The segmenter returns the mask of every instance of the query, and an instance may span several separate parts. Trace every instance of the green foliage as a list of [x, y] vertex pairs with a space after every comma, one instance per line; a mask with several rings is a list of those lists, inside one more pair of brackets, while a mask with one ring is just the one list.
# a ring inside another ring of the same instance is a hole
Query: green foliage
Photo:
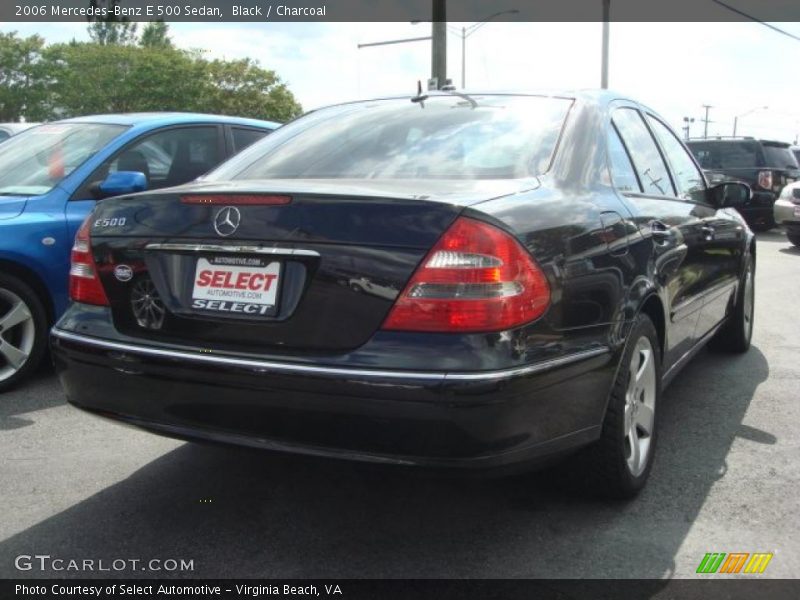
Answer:
[[199, 110], [194, 100], [201, 92], [203, 85], [203, 68], [184, 53], [173, 49], [145, 48], [127, 45], [73, 44], [60, 44], [48, 47], [46, 55], [54, 70], [51, 91], [54, 97], [54, 103], [65, 116], [118, 112], [189, 110]]
[[24, 117], [30, 121], [112, 112], [165, 111], [186, 111], [233, 115], [280, 121], [286, 121], [300, 114], [302, 109], [291, 92], [275, 73], [248, 59], [232, 61], [206, 60], [199, 53], [177, 49], [171, 44], [166, 23], [148, 23], [137, 44], [105, 41], [75, 42], [45, 46], [41, 37], [18, 38], [15, 33], [0, 34], [0, 121], [14, 121]]
[[250, 59], [232, 61], [213, 60], [208, 62], [203, 61], [206, 75], [205, 95], [201, 101], [208, 111], [220, 114], [243, 115], [255, 118], [270, 119], [284, 122], [300, 114], [302, 109], [290, 92], [273, 71], [263, 69]]
[[36, 35], [26, 38], [18, 38], [16, 32], [0, 33], [0, 121], [15, 121], [24, 116], [30, 121], [42, 120], [48, 116], [50, 110], [47, 106], [47, 87], [49, 79], [47, 66], [42, 59], [44, 40]]
[[147, 24], [143, 30], [139, 42], [140, 46], [151, 48], [163, 48], [172, 47], [172, 41], [168, 34], [168, 25], [162, 21], [155, 21]]
[[[126, 17], [117, 17], [113, 15], [113, 10], [116, 5], [120, 4], [120, 0], [110, 0], [107, 5], [109, 15], [103, 18], [90, 18], [91, 23], [88, 28], [90, 38], [95, 44], [106, 45], [119, 45], [132, 44], [136, 43], [138, 23], [132, 22]], [[95, 9], [98, 5], [97, 0], [91, 0], [90, 6]]]

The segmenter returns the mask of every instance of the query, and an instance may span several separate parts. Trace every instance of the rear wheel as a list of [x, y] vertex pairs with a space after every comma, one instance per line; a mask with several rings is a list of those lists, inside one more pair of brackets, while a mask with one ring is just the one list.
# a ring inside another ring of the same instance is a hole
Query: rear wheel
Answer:
[[744, 353], [749, 349], [751, 342], [754, 318], [755, 282], [755, 264], [752, 257], [748, 256], [744, 274], [741, 279], [732, 311], [727, 322], [717, 333], [711, 341], [710, 346], [714, 350], [737, 353]]
[[788, 240], [795, 246], [800, 247], [800, 233], [787, 233]]
[[583, 486], [593, 493], [607, 497], [622, 499], [632, 498], [643, 488], [651, 469], [656, 445], [656, 412], [661, 392], [661, 362], [660, 347], [656, 330], [650, 318], [645, 315], [639, 315], [630, 335], [614, 385], [611, 392], [600, 439], [575, 457]]
[[35, 292], [23, 281], [13, 276], [0, 273], [0, 392], [7, 390], [29, 375], [39, 364], [46, 348], [47, 330], [47, 319], [44, 307]]
[[756, 218], [752, 220], [749, 224], [751, 228], [754, 232], [766, 232], [772, 229], [777, 225], [772, 215], [768, 215]]

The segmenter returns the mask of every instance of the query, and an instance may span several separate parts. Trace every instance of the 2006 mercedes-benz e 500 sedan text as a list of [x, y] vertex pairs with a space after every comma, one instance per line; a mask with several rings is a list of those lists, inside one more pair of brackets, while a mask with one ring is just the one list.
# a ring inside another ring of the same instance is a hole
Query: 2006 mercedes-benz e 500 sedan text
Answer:
[[748, 349], [752, 329], [755, 257], [754, 236], [733, 206], [747, 200], [750, 188], [737, 182], [709, 187], [692, 156], [661, 118], [640, 104], [606, 93], [539, 95], [433, 93], [429, 96], [352, 103], [315, 111], [282, 128], [192, 185], [104, 200], [78, 232], [72, 255], [71, 295], [74, 303], [51, 333], [55, 363], [70, 402], [79, 408], [166, 435], [355, 460], [443, 467], [506, 467], [566, 454], [593, 487], [613, 496], [632, 496], [643, 486], [653, 461], [661, 389], [707, 340], [737, 353]]

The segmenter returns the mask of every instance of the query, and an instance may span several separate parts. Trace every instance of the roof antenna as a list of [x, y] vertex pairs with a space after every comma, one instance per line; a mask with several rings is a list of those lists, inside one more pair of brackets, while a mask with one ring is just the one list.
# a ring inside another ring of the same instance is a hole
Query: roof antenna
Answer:
[[424, 101], [428, 99], [429, 96], [427, 94], [423, 95], [422, 91], [422, 87], [421, 80], [418, 80], [417, 91], [417, 95], [411, 98], [411, 102], [415, 103], [419, 103], [422, 108], [424, 108]]

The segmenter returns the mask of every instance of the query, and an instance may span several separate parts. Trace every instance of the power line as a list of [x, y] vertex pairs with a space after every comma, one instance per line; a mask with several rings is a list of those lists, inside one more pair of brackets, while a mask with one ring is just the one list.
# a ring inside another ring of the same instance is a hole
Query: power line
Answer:
[[791, 38], [797, 41], [800, 41], [800, 37], [763, 21], [755, 17], [720, 0], [712, 0], [712, 1], [728, 10], [729, 10], [752, 21], [763, 25], [771, 29], [776, 32]]

